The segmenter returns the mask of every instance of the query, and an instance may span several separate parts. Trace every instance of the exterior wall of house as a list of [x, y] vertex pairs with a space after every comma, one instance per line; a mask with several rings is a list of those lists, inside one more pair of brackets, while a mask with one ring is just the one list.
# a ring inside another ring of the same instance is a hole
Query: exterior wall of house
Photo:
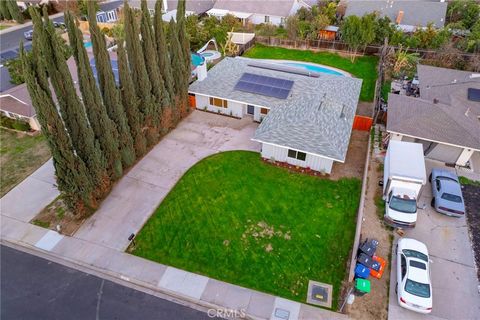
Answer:
[[40, 124], [36, 116], [29, 118], [29, 120], [28, 122], [32, 130], [38, 131], [41, 130]]
[[229, 115], [237, 117], [242, 118], [245, 110], [247, 105], [236, 102], [229, 100], [228, 99], [227, 108], [222, 107], [218, 107], [210, 104], [210, 97], [196, 94], [196, 108], [201, 110], [205, 110], [226, 115]]
[[472, 168], [475, 173], [479, 173], [480, 175], [480, 151], [475, 151], [472, 155], [469, 161], [470, 161], [471, 168]]
[[[259, 122], [261, 122], [266, 115], [267, 114], [262, 114], [261, 111], [262, 108], [258, 107], [255, 107], [254, 112], [254, 121]], [[264, 108], [267, 109], [269, 108]]]
[[319, 156], [307, 153], [305, 161], [300, 160], [288, 157], [288, 152], [289, 148], [272, 145], [270, 144], [262, 143], [262, 149], [261, 154], [263, 158], [270, 160], [289, 163], [289, 164], [311, 169], [320, 172], [331, 173], [332, 166], [333, 164], [333, 160], [329, 159]]
[[[256, 25], [258, 24], [265, 23], [265, 16], [267, 15], [261, 14], [253, 14], [249, 19], [250, 22]], [[269, 22], [273, 24], [274, 25], [278, 26], [285, 23], [285, 21], [286, 17], [274, 16], [268, 15], [269, 19]]]

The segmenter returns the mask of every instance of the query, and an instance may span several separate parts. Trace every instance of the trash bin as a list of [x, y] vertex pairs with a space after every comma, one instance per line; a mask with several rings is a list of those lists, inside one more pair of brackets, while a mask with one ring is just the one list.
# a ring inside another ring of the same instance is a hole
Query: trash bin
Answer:
[[377, 240], [373, 239], [366, 239], [364, 243], [359, 248], [361, 253], [364, 253], [371, 257], [375, 254], [376, 249], [379, 243]]
[[380, 268], [377, 270], [370, 269], [370, 274], [374, 277], [378, 279], [380, 279], [382, 276], [386, 268], [387, 262], [386, 260], [378, 256], [374, 256], [372, 259], [380, 264]]
[[361, 253], [357, 259], [357, 261], [367, 267], [376, 271], [379, 271], [380, 267], [380, 263], [374, 260], [373, 259], [373, 258], [369, 256], [364, 253]]
[[370, 291], [370, 282], [369, 280], [357, 278], [355, 281], [355, 295], [360, 296], [362, 296], [369, 293]]
[[361, 278], [366, 279], [369, 277], [370, 273], [370, 269], [360, 263], [357, 263], [355, 270], [355, 278]]

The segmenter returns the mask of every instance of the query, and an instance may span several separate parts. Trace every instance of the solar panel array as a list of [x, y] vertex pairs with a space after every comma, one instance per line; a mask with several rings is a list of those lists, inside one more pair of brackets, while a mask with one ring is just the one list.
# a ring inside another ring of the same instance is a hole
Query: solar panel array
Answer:
[[[115, 80], [115, 81], [118, 86], [119, 82], [119, 79], [118, 62], [115, 60], [111, 60], [111, 65]], [[90, 65], [94, 76], [98, 83], [98, 78], [97, 71], [94, 58], [93, 57], [90, 61]]]
[[472, 88], [468, 88], [468, 100], [480, 102], [480, 89]]
[[294, 83], [294, 81], [277, 78], [259, 75], [248, 73], [244, 73], [240, 79], [235, 86], [234, 90], [237, 90], [267, 96], [273, 97], [281, 99], [286, 99], [288, 96]]

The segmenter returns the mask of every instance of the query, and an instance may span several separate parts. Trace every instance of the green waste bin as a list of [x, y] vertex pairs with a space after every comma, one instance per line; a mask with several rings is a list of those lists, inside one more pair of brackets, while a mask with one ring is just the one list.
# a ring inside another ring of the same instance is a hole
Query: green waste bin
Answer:
[[355, 294], [358, 296], [362, 296], [370, 292], [371, 287], [370, 285], [370, 281], [366, 279], [357, 278], [356, 280], [355, 278]]

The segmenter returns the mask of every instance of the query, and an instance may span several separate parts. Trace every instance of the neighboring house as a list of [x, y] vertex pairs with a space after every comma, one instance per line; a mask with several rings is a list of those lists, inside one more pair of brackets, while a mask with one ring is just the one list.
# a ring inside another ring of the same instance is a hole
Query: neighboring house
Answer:
[[277, 25], [284, 25], [287, 17], [294, 14], [302, 7], [310, 7], [302, 1], [296, 0], [274, 0], [252, 1], [217, 0], [213, 8], [206, 12], [209, 15], [221, 18], [228, 14], [232, 15], [238, 18], [244, 26], [248, 22], [253, 24], [270, 23]]
[[[214, 6], [215, 0], [186, 0], [186, 16], [194, 14], [201, 16]], [[164, 12], [162, 19], [168, 23], [171, 19], [171, 18], [176, 19], [176, 14], [177, 10], [178, 2], [177, 0], [163, 0], [162, 8]], [[132, 8], [141, 9], [141, 0], [129, 0], [129, 4]], [[150, 12], [153, 15], [155, 11], [155, 5], [156, 1], [146, 1]]]
[[334, 161], [344, 162], [346, 155], [359, 96], [362, 80], [342, 75], [334, 75], [303, 72], [299, 69], [260, 60], [237, 57], [224, 59], [209, 71], [205, 79], [193, 83], [189, 88], [191, 103], [198, 109], [241, 118], [250, 116], [253, 121], [261, 122], [255, 133], [253, 140], [262, 143], [262, 157], [269, 160], [287, 163], [321, 172], [330, 173]]
[[22, 84], [4, 92], [0, 96], [0, 113], [8, 118], [20, 120], [29, 123], [31, 129], [37, 131], [41, 129], [40, 125], [37, 118], [35, 109], [32, 105], [26, 85]]
[[98, 11], [96, 14], [96, 18], [97, 22], [102, 23], [112, 23], [118, 21], [118, 13], [116, 9], [114, 10], [102, 11]]
[[447, 6], [447, 2], [443, 0], [356, 0], [346, 0], [346, 7], [345, 17], [352, 15], [362, 16], [376, 11], [382, 17], [387, 16], [401, 29], [407, 32], [414, 31], [416, 27], [426, 27], [430, 22], [437, 28], [443, 28], [445, 21]]
[[459, 166], [468, 166], [476, 171], [480, 172], [480, 74], [464, 71], [441, 68], [423, 65], [418, 65], [417, 69], [420, 91], [420, 97], [416, 98], [402, 95], [390, 94], [388, 100], [388, 111], [387, 130], [390, 135], [390, 139], [422, 143], [425, 157], [432, 159]]

